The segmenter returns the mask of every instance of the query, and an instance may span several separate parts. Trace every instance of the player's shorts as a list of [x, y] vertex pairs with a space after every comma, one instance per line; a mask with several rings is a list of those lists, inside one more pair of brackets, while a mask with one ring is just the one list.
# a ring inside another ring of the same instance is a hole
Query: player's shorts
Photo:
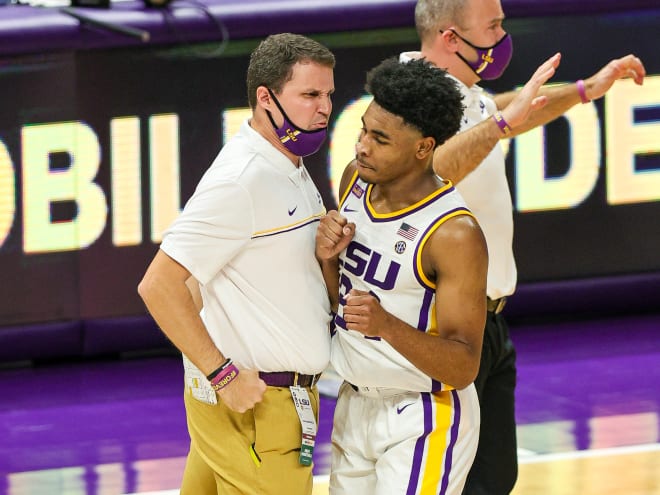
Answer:
[[460, 494], [475, 456], [478, 442], [480, 416], [478, 399], [473, 385], [461, 390], [431, 393], [407, 392], [394, 389], [356, 389], [345, 382], [340, 389], [335, 412], [332, 439], [332, 465], [330, 479], [330, 495], [456, 495]]
[[[214, 406], [195, 400], [187, 390], [185, 396], [186, 413], [191, 441], [190, 451], [186, 463], [180, 495], [240, 495], [256, 493], [266, 495], [310, 495], [312, 491], [312, 467], [299, 464], [302, 435], [301, 424], [288, 387], [269, 387], [261, 400], [253, 409], [241, 414], [230, 410], [220, 401]], [[307, 388], [315, 415], [318, 419], [319, 398], [317, 390]]]

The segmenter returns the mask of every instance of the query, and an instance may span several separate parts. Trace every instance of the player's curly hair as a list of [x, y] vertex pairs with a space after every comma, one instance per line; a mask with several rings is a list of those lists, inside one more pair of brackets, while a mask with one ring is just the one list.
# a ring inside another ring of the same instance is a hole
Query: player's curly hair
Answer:
[[402, 63], [395, 58], [388, 58], [368, 72], [365, 89], [373, 96], [375, 102], [390, 113], [400, 116], [408, 124], [419, 130], [424, 137], [434, 137], [437, 147], [459, 131], [463, 111], [462, 96], [455, 81], [448, 76], [444, 70], [434, 67], [423, 59]]

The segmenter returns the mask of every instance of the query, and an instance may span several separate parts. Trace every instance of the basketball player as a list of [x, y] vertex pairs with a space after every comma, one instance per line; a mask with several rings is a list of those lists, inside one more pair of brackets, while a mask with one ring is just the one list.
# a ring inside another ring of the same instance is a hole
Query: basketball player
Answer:
[[355, 158], [346, 169], [341, 180], [339, 212], [331, 211], [322, 219], [317, 234], [317, 258], [321, 259], [336, 315], [331, 351], [332, 366], [345, 381], [340, 388], [334, 417], [330, 495], [354, 495], [427, 493], [460, 494], [477, 448], [479, 425], [479, 405], [473, 382], [478, 369], [486, 311], [487, 250], [481, 229], [452, 184], [437, 177], [432, 168], [434, 149], [458, 131], [463, 108], [457, 86], [446, 74], [419, 60], [404, 65], [391, 58], [368, 72], [366, 88], [374, 97], [363, 117]]

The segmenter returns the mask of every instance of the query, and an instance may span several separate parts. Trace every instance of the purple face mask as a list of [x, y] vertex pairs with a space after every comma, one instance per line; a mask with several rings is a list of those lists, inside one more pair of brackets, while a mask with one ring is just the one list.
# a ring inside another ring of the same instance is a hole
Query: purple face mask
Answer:
[[310, 131], [302, 129], [297, 126], [290, 120], [272, 91], [268, 89], [269, 92], [281, 113], [284, 120], [282, 126], [278, 127], [275, 122], [270, 112], [266, 111], [269, 118], [281, 143], [291, 152], [297, 156], [305, 157], [317, 152], [325, 140], [327, 133], [327, 128], [324, 128]]
[[478, 57], [475, 62], [471, 62], [464, 58], [460, 53], [456, 53], [482, 80], [492, 80], [500, 77], [508, 65], [512, 57], [513, 49], [511, 36], [507, 33], [496, 43], [490, 47], [480, 47], [476, 46], [461, 36], [452, 29], [453, 33], [470, 46], [476, 50]]

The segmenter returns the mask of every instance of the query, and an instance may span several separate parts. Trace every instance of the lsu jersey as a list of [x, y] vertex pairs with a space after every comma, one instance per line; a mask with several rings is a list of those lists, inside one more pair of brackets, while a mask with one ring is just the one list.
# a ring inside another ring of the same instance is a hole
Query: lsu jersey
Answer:
[[435, 307], [435, 282], [427, 277], [422, 271], [421, 255], [427, 240], [445, 221], [458, 215], [472, 215], [458, 192], [448, 180], [436, 191], [416, 203], [398, 211], [382, 214], [375, 211], [370, 200], [373, 185], [360, 180], [356, 172], [340, 201], [340, 214], [356, 225], [355, 237], [340, 255], [339, 305], [335, 320], [335, 331], [332, 339], [331, 362], [337, 373], [345, 380], [354, 385], [364, 387], [383, 387], [422, 392], [433, 392], [452, 388], [430, 378], [384, 340], [377, 337], [365, 337], [362, 333], [347, 329], [343, 316], [345, 297], [352, 288], [370, 292], [378, 299], [385, 310], [422, 332], [437, 334]]

